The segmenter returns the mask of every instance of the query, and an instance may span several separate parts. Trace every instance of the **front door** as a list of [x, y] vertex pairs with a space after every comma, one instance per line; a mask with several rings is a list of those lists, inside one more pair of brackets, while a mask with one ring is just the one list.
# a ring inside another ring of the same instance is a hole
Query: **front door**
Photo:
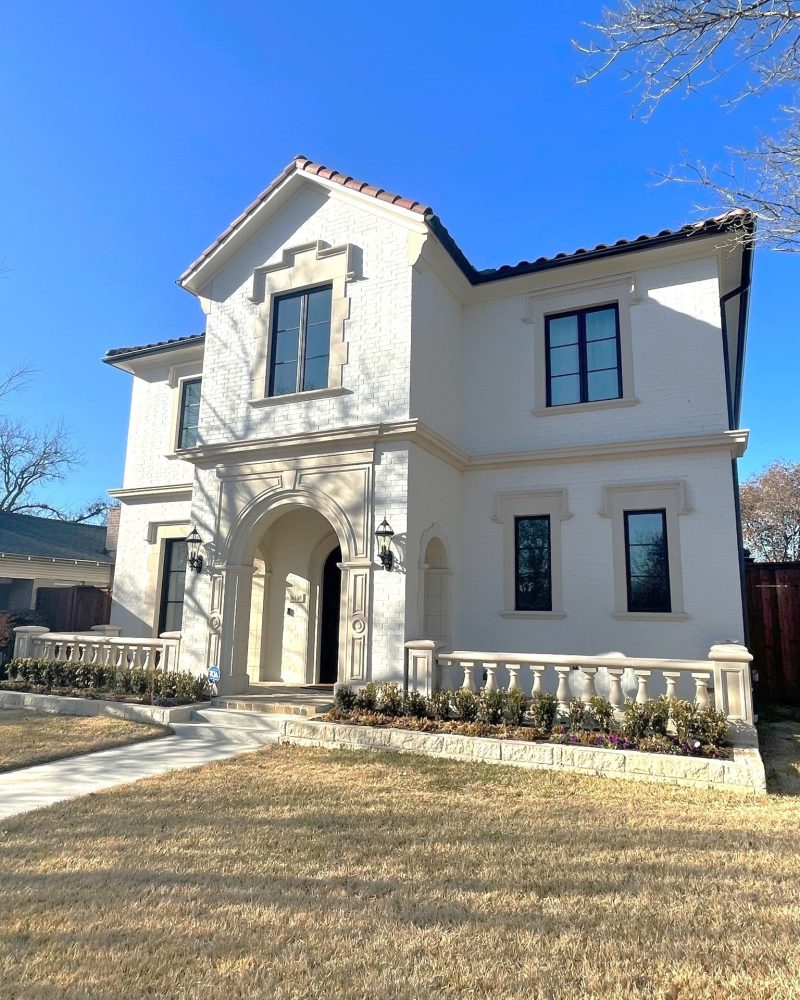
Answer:
[[328, 557], [323, 570], [321, 612], [319, 683], [324, 684], [335, 684], [338, 678], [339, 628], [341, 591], [341, 572], [338, 566], [342, 559], [341, 549], [337, 546]]

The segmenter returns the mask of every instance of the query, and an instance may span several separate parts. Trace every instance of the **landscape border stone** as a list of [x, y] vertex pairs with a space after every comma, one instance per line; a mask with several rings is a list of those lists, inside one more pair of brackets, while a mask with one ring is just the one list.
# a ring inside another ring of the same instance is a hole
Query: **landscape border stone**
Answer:
[[280, 743], [330, 749], [373, 750], [420, 754], [459, 760], [479, 761], [542, 770], [558, 770], [594, 776], [602, 776], [758, 795], [766, 794], [766, 783], [763, 763], [757, 747], [733, 747], [733, 760], [724, 760], [538, 742], [528, 742], [449, 734], [425, 733], [382, 727], [359, 726], [315, 720], [287, 719], [280, 724]]
[[86, 717], [95, 716], [108, 716], [132, 721], [156, 723], [166, 725], [188, 721], [196, 708], [207, 707], [208, 702], [169, 707], [147, 705], [135, 703], [52, 695], [47, 695], [18, 691], [0, 691], [0, 709], [25, 709], [36, 712]]

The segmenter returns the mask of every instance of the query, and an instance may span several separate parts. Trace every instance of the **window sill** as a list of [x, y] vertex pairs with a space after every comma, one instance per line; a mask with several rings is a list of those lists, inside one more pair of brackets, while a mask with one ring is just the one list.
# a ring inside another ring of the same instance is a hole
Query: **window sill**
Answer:
[[612, 615], [615, 620], [628, 621], [657, 622], [684, 621], [689, 620], [690, 616], [682, 612], [659, 613], [639, 612], [619, 612]]
[[255, 407], [266, 407], [289, 403], [341, 396], [351, 394], [352, 390], [341, 387], [333, 387], [323, 389], [265, 397], [254, 398], [248, 399], [248, 405]]
[[499, 611], [500, 617], [508, 619], [564, 619], [566, 616], [566, 612], [554, 611]]
[[573, 413], [600, 410], [637, 405], [640, 401], [635, 397], [625, 397], [614, 399], [561, 405], [535, 409], [530, 412], [535, 416], [552, 416], [561, 413]]

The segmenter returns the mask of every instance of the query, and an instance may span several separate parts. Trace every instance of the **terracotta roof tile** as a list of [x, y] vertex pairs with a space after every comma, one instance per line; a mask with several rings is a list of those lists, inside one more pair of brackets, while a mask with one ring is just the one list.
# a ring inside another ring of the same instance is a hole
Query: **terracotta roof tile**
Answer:
[[198, 333], [141, 345], [117, 348], [108, 350], [103, 360], [117, 359], [124, 355], [124, 356], [146, 352], [157, 351], [160, 349], [190, 344], [204, 339], [205, 333]]

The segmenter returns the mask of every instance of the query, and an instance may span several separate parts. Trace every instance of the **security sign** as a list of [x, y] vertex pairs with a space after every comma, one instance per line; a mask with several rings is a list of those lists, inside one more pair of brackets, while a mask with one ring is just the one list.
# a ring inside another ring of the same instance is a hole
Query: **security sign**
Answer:
[[208, 669], [207, 674], [208, 680], [211, 684], [215, 684], [219, 682], [221, 675], [220, 669], [218, 665], [211, 665]]

